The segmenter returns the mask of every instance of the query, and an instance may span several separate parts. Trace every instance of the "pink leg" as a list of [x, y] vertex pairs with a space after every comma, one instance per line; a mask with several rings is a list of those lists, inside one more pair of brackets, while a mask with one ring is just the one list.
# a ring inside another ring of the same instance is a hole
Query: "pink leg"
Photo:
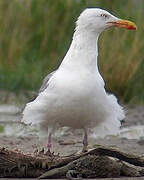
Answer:
[[51, 140], [52, 133], [51, 130], [48, 134], [47, 147], [47, 149], [46, 153], [44, 148], [42, 148], [41, 152], [40, 150], [38, 154], [41, 155], [46, 155], [50, 156], [54, 155], [51, 153], [51, 149], [52, 145]]
[[51, 135], [53, 134], [49, 133], [48, 136], [48, 142], [47, 146], [48, 150], [46, 151], [50, 152], [51, 146], [52, 148], [51, 139]]
[[83, 144], [83, 148], [82, 152], [87, 152], [88, 140], [87, 130], [85, 128], [84, 131], [84, 135]]

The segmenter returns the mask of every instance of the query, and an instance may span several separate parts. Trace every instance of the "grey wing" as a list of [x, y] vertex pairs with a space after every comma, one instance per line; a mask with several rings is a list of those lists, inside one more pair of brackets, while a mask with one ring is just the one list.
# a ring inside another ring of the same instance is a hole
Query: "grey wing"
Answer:
[[43, 81], [42, 85], [39, 90], [38, 94], [44, 91], [48, 86], [49, 85], [48, 82], [53, 75], [56, 71], [56, 70], [46, 76]]

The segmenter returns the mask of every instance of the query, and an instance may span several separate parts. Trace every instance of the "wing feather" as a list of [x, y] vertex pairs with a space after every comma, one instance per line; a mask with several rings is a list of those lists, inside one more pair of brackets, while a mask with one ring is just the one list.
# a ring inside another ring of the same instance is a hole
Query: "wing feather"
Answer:
[[48, 83], [50, 79], [56, 71], [56, 70], [52, 72], [45, 77], [41, 86], [38, 93], [39, 94], [42, 92], [48, 87], [49, 83]]

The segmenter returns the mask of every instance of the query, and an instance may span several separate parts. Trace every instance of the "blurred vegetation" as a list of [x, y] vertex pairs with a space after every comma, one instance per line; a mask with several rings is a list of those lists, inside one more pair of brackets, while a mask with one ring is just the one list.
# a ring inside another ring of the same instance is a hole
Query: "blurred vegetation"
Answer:
[[99, 42], [99, 68], [106, 82], [106, 86], [108, 90], [113, 92], [125, 102], [142, 103], [144, 102], [144, 63], [143, 59], [144, 39], [143, 40], [144, 32], [143, 13], [144, 9], [144, 5], [143, 1], [125, 0], [118, 1], [114, 0], [45, 0], [2, 0], [0, 3], [0, 89], [3, 89], [13, 91], [18, 91], [23, 89], [34, 90], [38, 90], [45, 75], [57, 68], [65, 54], [70, 44], [75, 25], [76, 18], [85, 7], [100, 7], [108, 10], [118, 17], [132, 20], [137, 23], [138, 28], [137, 32], [132, 31], [128, 31], [124, 29], [112, 29], [103, 33]]
[[0, 125], [0, 134], [5, 132], [5, 128], [4, 125]]

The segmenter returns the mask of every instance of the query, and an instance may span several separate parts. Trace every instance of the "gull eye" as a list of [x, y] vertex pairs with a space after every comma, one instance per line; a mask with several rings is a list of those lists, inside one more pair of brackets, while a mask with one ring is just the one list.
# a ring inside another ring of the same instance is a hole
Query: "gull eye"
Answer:
[[102, 14], [99, 16], [106, 18], [108, 18], [108, 15], [106, 14]]

